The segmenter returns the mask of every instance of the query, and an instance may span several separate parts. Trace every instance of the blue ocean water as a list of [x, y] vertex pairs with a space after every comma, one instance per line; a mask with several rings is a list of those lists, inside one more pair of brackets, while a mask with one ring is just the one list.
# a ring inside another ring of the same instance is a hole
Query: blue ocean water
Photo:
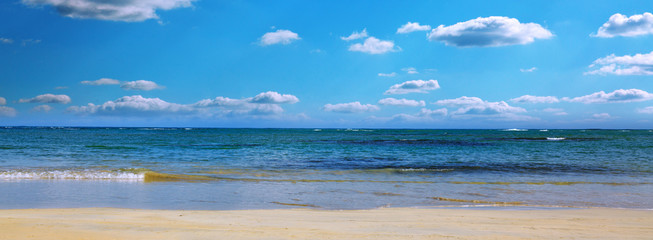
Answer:
[[435, 206], [519, 205], [534, 206], [653, 208], [653, 130], [539, 130], [535, 129], [473, 130], [348, 129], [204, 129], [182, 128], [82, 128], [0, 127], [0, 208], [101, 207], [145, 208], [150, 209], [252, 209], [296, 207], [300, 206], [329, 209], [360, 209], [382, 207]]

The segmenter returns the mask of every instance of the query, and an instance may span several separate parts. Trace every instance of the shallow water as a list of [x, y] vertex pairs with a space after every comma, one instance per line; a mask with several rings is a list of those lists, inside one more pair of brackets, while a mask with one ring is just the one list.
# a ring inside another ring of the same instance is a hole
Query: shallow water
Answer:
[[201, 129], [179, 128], [17, 128], [0, 128], [0, 208], [83, 207], [116, 207], [170, 209], [232, 209], [281, 208], [302, 206], [332, 209], [355, 209], [388, 206], [496, 205], [653, 208], [653, 132], [648, 130], [441, 130], [295, 129]]

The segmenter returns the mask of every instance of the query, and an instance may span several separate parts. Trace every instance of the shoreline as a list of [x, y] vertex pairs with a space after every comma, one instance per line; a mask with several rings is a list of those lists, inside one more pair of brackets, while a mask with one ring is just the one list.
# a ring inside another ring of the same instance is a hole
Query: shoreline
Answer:
[[302, 208], [251, 210], [156, 210], [113, 208], [10, 209], [0, 209], [0, 239], [232, 239], [452, 239], [543, 239], [566, 238], [597, 239], [649, 239], [653, 232], [653, 210], [608, 208], [526, 208], [512, 207], [508, 209], [488, 207], [478, 208], [438, 208], [382, 208], [363, 210], [326, 210]]

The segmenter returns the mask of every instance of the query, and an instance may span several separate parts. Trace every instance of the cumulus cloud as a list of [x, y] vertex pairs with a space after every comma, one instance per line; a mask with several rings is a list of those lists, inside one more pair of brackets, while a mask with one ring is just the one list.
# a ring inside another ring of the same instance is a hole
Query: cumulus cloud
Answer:
[[195, 102], [195, 106], [202, 107], [233, 107], [246, 105], [249, 101], [246, 99], [234, 99], [226, 97], [219, 96], [214, 99], [207, 99], [201, 100], [196, 103]]
[[653, 106], [648, 106], [650, 107], [646, 107], [641, 109], [637, 109], [638, 114], [639, 113], [648, 114], [653, 114]]
[[322, 109], [325, 111], [333, 112], [346, 113], [356, 113], [365, 112], [378, 111], [379, 107], [375, 105], [369, 104], [364, 104], [364, 105], [357, 101], [357, 102], [344, 103], [336, 104], [326, 104]]
[[619, 89], [609, 93], [605, 93], [604, 91], [597, 92], [592, 94], [579, 97], [571, 98], [566, 97], [562, 99], [563, 101], [584, 103], [584, 104], [597, 103], [615, 103], [636, 102], [645, 101], [653, 99], [653, 94], [647, 92], [639, 89]]
[[12, 117], [16, 116], [17, 112], [14, 108], [4, 106], [0, 106], [0, 117]]
[[435, 120], [439, 118], [441, 118], [447, 115], [448, 110], [446, 108], [436, 109], [434, 110], [423, 108], [416, 114], [407, 114], [403, 113], [392, 116], [391, 120], [405, 121], [420, 122], [426, 122]]
[[285, 94], [280, 94], [276, 92], [270, 91], [262, 93], [261, 93], [257, 95], [250, 100], [250, 102], [254, 103], [275, 104], [283, 104], [287, 103], [292, 104], [296, 103], [299, 101], [297, 97], [293, 95]]
[[158, 19], [159, 17], [156, 13], [157, 10], [169, 10], [182, 7], [191, 7], [194, 0], [22, 0], [22, 3], [33, 6], [46, 5], [51, 5], [60, 15], [72, 18], [93, 19], [116, 21], [134, 22], [138, 22], [150, 19]]
[[126, 82], [122, 83], [120, 87], [123, 89], [128, 90], [139, 90], [148, 91], [156, 89], [161, 89], [165, 87], [159, 85], [154, 82], [145, 80], [136, 80], [138, 81], [134, 81]]
[[261, 37], [260, 42], [261, 45], [265, 46], [277, 44], [281, 44], [286, 45], [291, 43], [296, 40], [300, 40], [301, 39], [298, 35], [298, 34], [288, 30], [278, 29], [280, 30], [278, 30], [274, 32], [270, 32], [266, 33]]
[[407, 81], [402, 83], [391, 86], [384, 94], [388, 95], [395, 94], [419, 93], [426, 93], [430, 90], [434, 90], [440, 88], [439, 84], [438, 84], [437, 80], [430, 80], [426, 81], [422, 80], [413, 80]]
[[79, 83], [86, 85], [116, 85], [120, 84], [120, 81], [118, 80], [113, 79], [109, 78], [100, 78], [100, 79], [93, 81], [82, 81]]
[[394, 72], [390, 73], [378, 73], [378, 76], [383, 77], [392, 77], [396, 76], [396, 73]]
[[287, 94], [281, 94], [271, 91], [258, 94], [254, 97], [239, 99], [234, 99], [226, 97], [217, 97], [214, 99], [204, 99], [192, 105], [193, 107], [202, 108], [212, 108], [212, 107], [221, 109], [223, 114], [240, 115], [248, 114], [259, 115], [263, 115], [278, 114], [284, 112], [283, 108], [278, 105], [281, 104], [293, 104], [299, 102], [299, 100], [296, 96]]
[[633, 15], [629, 17], [618, 13], [611, 16], [608, 21], [601, 26], [595, 34], [591, 34], [592, 37], [611, 38], [617, 36], [630, 37], [649, 34], [653, 34], [653, 14], [646, 12], [643, 14], [637, 15]]
[[378, 103], [379, 105], [400, 106], [416, 107], [419, 106], [425, 106], [425, 101], [420, 101], [404, 99], [386, 98], [379, 100]]
[[427, 117], [440, 116], [446, 116], [448, 112], [448, 111], [446, 108], [442, 108], [433, 110], [424, 108], [422, 108], [418, 114], [417, 116]]
[[140, 95], [134, 95], [132, 96], [125, 96], [112, 101], [108, 101], [100, 105], [96, 105], [91, 103], [85, 106], [73, 106], [66, 109], [70, 112], [83, 115], [95, 114], [102, 115], [118, 115], [123, 116], [146, 115], [159, 115], [173, 113], [187, 113], [195, 111], [191, 106], [167, 102], [157, 98], [145, 98]]
[[651, 53], [630, 55], [618, 56], [614, 54], [595, 60], [588, 68], [596, 68], [587, 72], [584, 74], [597, 75], [606, 75], [610, 74], [615, 75], [653, 75], [653, 50]]
[[69, 96], [65, 95], [44, 94], [43, 95], [39, 95], [33, 98], [27, 99], [20, 99], [19, 102], [22, 103], [54, 103], [67, 104], [71, 102], [71, 98]]
[[408, 74], [416, 74], [420, 73], [415, 69], [417, 68], [412, 67], [408, 67], [400, 69]]
[[381, 54], [393, 51], [395, 51], [394, 42], [388, 41], [380, 40], [374, 37], [370, 37], [365, 40], [363, 44], [359, 43], [353, 44], [349, 46], [349, 51], [355, 51], [367, 53], [372, 54]]
[[360, 32], [355, 32], [355, 31], [350, 35], [346, 37], [340, 37], [341, 39], [345, 41], [349, 41], [362, 38], [368, 37], [368, 35], [365, 28]]
[[278, 114], [284, 111], [280, 104], [291, 104], [299, 101], [295, 96], [273, 92], [264, 92], [253, 97], [240, 99], [234, 99], [220, 96], [213, 99], [204, 99], [192, 104], [182, 104], [167, 102], [158, 98], [146, 98], [140, 95], [126, 96], [98, 105], [90, 103], [85, 106], [75, 106], [67, 108], [67, 112], [83, 115], [127, 116], [143, 117], [148, 116], [179, 115], [224, 117], [272, 115]]
[[461, 47], [492, 47], [531, 43], [536, 39], [547, 39], [554, 36], [550, 31], [535, 23], [520, 23], [518, 19], [499, 16], [492, 16], [484, 18], [481, 17], [464, 22], [460, 22], [450, 26], [441, 25], [436, 28], [432, 29], [428, 37], [430, 41], [442, 41], [447, 45]]
[[419, 25], [419, 23], [417, 22], [407, 22], [407, 23], [398, 28], [396, 33], [399, 34], [405, 34], [417, 31], [427, 31], [431, 29], [431, 26], [427, 25]]
[[13, 43], [13, 40], [8, 38], [4, 38], [0, 37], [0, 43], [6, 44], [10, 44]]
[[457, 115], [492, 115], [513, 116], [508, 114], [522, 113], [527, 111], [523, 108], [517, 107], [513, 107], [509, 105], [504, 101], [496, 102], [491, 102], [485, 101], [477, 97], [468, 97], [464, 96], [459, 98], [453, 99], [439, 100], [434, 104], [450, 107], [459, 108], [450, 114]]
[[531, 67], [533, 68], [524, 69], [520, 69], [520, 72], [533, 72], [537, 70], [537, 68], [535, 67]]
[[39, 112], [48, 112], [52, 110], [52, 107], [48, 105], [39, 105], [37, 106], [33, 108], [32, 107], [32, 111]]
[[6, 105], [6, 99], [4, 97], [0, 97], [0, 105]]
[[510, 101], [516, 103], [558, 103], [559, 101], [560, 100], [556, 97], [552, 96], [541, 96], [523, 95], [523, 96], [516, 98], [511, 99]]

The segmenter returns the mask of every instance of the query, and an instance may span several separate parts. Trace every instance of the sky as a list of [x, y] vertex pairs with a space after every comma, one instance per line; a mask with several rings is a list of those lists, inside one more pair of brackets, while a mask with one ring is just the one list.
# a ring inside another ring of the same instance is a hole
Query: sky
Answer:
[[59, 126], [325, 128], [642, 128], [653, 129], [653, 1], [351, 1], [77, 0], [9, 0], [0, 2], [0, 126]]

